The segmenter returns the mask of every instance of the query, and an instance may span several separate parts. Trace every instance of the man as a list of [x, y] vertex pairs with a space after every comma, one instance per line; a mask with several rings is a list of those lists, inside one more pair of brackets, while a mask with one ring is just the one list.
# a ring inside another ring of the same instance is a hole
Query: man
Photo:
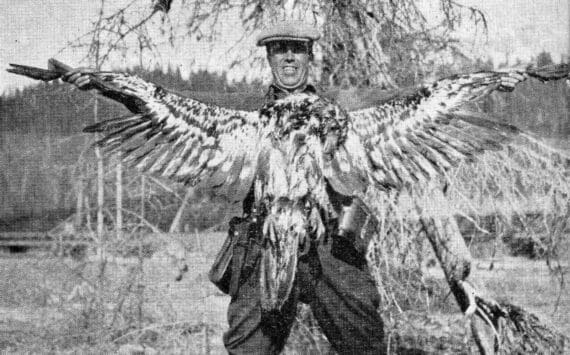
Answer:
[[[244, 202], [244, 214], [242, 218], [234, 218], [230, 223], [229, 237], [217, 258], [210, 274], [211, 279], [225, 292], [230, 293], [231, 299], [228, 311], [229, 330], [224, 334], [224, 342], [229, 354], [277, 354], [283, 349], [295, 317], [298, 301], [310, 306], [319, 324], [335, 350], [342, 354], [385, 354], [383, 323], [377, 311], [380, 299], [376, 288], [367, 268], [365, 257], [367, 238], [360, 238], [362, 221], [366, 216], [358, 202], [329, 190], [330, 198], [338, 213], [327, 220], [327, 238], [323, 241], [313, 242], [300, 254], [294, 286], [287, 301], [278, 313], [268, 314], [262, 313], [260, 291], [260, 259], [264, 250], [259, 232], [260, 218], [251, 193]], [[319, 39], [319, 33], [313, 28], [299, 22], [286, 22], [265, 31], [258, 37], [257, 45], [266, 47], [268, 60], [273, 76], [273, 82], [266, 95], [266, 101], [276, 100], [298, 92], [315, 93], [316, 89], [308, 83], [310, 64], [313, 60], [312, 43]], [[89, 77], [81, 74], [87, 70], [69, 72], [65, 79], [83, 89], [89, 88]], [[503, 83], [503, 88], [508, 91], [520, 78], [513, 78], [512, 83], [508, 80]]]
[[[299, 301], [309, 305], [319, 324], [335, 350], [342, 354], [384, 354], [383, 323], [377, 311], [380, 299], [373, 280], [368, 272], [365, 257], [365, 247], [357, 248], [349, 238], [341, 237], [337, 219], [329, 221], [329, 234], [332, 240], [308, 246], [306, 252], [300, 256], [296, 278], [291, 294], [281, 311], [275, 314], [263, 314], [260, 302], [260, 260], [263, 249], [257, 228], [250, 226], [258, 224], [252, 193], [244, 202], [244, 218], [233, 220], [230, 228], [231, 248], [227, 242], [225, 252], [232, 254], [230, 269], [221, 288], [229, 292], [232, 298], [228, 310], [229, 329], [224, 336], [224, 342], [229, 354], [277, 354], [283, 349], [293, 323]], [[256, 45], [266, 47], [268, 60], [274, 80], [266, 95], [267, 102], [282, 98], [292, 93], [316, 93], [315, 87], [308, 83], [310, 64], [313, 59], [312, 43], [320, 38], [318, 30], [299, 22], [284, 22], [260, 33]], [[330, 189], [339, 211], [346, 205], [350, 204], [350, 199], [337, 195]], [[216, 263], [212, 269], [218, 271], [218, 277], [209, 274], [216, 283], [222, 279], [219, 267]], [[222, 251], [217, 261], [225, 259]]]

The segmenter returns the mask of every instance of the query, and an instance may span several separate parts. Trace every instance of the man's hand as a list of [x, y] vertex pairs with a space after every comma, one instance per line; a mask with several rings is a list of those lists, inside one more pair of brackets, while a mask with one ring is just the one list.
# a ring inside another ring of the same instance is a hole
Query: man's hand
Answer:
[[527, 79], [528, 75], [526, 73], [518, 71], [513, 71], [508, 73], [508, 75], [502, 77], [501, 80], [498, 90], [506, 92], [512, 92], [515, 88], [516, 85], [523, 81]]
[[64, 75], [63, 75], [61, 79], [66, 82], [72, 84], [81, 90], [87, 90], [92, 89], [91, 77], [92, 76], [88, 75], [96, 71], [92, 68], [78, 68], [68, 72]]

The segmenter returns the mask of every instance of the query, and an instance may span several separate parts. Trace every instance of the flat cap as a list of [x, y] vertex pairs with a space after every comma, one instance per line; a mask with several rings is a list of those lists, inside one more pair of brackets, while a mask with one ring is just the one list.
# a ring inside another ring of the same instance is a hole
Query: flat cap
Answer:
[[284, 40], [303, 41], [317, 41], [320, 37], [320, 33], [316, 28], [302, 21], [282, 21], [264, 29], [257, 37], [257, 46], [265, 46], [268, 42]]

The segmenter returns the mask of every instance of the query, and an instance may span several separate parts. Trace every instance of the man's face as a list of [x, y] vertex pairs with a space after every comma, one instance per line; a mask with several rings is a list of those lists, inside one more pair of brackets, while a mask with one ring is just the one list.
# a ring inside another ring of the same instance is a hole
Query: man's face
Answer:
[[303, 86], [307, 83], [309, 65], [311, 58], [309, 46], [309, 42], [299, 41], [275, 41], [267, 44], [268, 55], [268, 59], [273, 75], [275, 84], [284, 89], [291, 91]]

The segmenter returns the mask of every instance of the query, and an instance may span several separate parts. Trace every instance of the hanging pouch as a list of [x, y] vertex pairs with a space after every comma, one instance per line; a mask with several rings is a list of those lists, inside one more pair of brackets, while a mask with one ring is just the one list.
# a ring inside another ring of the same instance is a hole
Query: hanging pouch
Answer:
[[224, 242], [221, 248], [218, 252], [208, 274], [209, 280], [219, 288], [223, 293], [228, 294], [229, 292], [231, 277], [231, 271], [230, 264], [232, 260], [235, 245], [239, 236], [236, 230], [236, 226], [243, 222], [244, 218], [235, 217], [230, 220], [228, 233]]
[[246, 218], [234, 217], [230, 222], [230, 227], [225, 241], [222, 247], [218, 253], [208, 275], [211, 282], [215, 284], [221, 291], [232, 296], [236, 294], [239, 287], [252, 273], [257, 263], [260, 253], [260, 247], [258, 243], [258, 224]]

